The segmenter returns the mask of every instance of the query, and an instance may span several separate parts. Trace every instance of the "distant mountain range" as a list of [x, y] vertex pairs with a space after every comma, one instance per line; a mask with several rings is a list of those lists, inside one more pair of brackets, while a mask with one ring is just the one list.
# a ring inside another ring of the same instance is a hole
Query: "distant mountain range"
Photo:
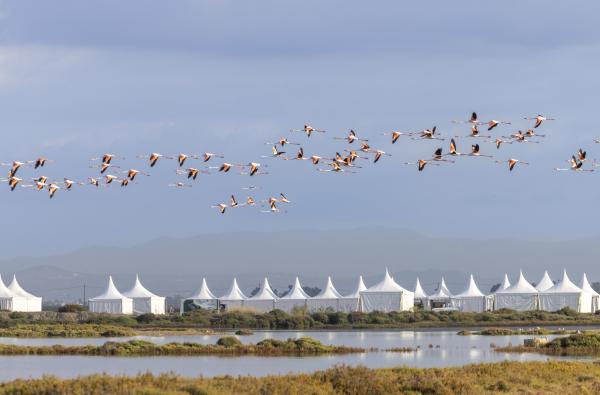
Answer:
[[492, 285], [499, 282], [506, 271], [513, 280], [521, 267], [530, 281], [537, 282], [546, 268], [553, 278], [558, 278], [563, 268], [567, 269], [573, 281], [578, 282], [582, 272], [586, 271], [591, 281], [600, 278], [600, 268], [594, 263], [600, 255], [600, 244], [596, 239], [549, 242], [518, 240], [476, 240], [429, 237], [401, 229], [365, 228], [342, 231], [293, 231], [266, 233], [252, 232], [209, 234], [180, 239], [164, 238], [125, 248], [114, 248], [109, 246], [87, 247], [62, 255], [39, 257], [21, 257], [0, 261], [0, 270], [6, 283], [15, 272], [24, 287], [48, 299], [71, 300], [82, 298], [84, 283], [88, 297], [102, 291], [108, 274], [112, 274], [119, 289], [124, 290], [132, 286], [135, 274], [139, 273], [144, 284], [154, 292], [165, 295], [186, 295], [195, 290], [199, 284], [202, 276], [206, 276], [213, 291], [217, 294], [225, 293], [235, 274], [244, 292], [250, 293], [266, 274], [274, 288], [286, 289], [297, 274], [304, 285], [322, 287], [330, 274], [338, 290], [343, 293], [349, 292], [354, 288], [359, 274], [363, 275], [368, 286], [381, 279], [386, 266], [401, 285], [412, 290], [417, 274], [427, 291], [432, 291], [443, 274], [452, 292], [461, 292], [466, 285], [468, 273], [474, 273], [482, 291], [488, 292]]

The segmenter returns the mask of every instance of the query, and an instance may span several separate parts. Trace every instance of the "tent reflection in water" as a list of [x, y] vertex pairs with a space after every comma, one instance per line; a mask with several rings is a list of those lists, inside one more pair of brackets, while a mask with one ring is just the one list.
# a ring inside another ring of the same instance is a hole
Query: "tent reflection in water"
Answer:
[[155, 295], [144, 287], [141, 283], [137, 274], [136, 275], [134, 286], [129, 290], [122, 293], [126, 297], [133, 299], [133, 312], [136, 314], [142, 314], [149, 313], [162, 315], [165, 314], [165, 298]]
[[539, 294], [539, 306], [540, 310], [549, 311], [557, 311], [563, 308], [570, 308], [578, 312], [584, 313], [588, 313], [592, 312], [592, 295], [584, 291], [573, 283], [568, 276], [566, 270], [564, 270], [562, 278], [557, 284], [550, 288]]
[[472, 273], [470, 276], [469, 283], [466, 290], [452, 297], [452, 306], [463, 312], [482, 312], [486, 310], [486, 297], [480, 290], [476, 284]]
[[191, 311], [199, 309], [212, 310], [218, 310], [218, 301], [216, 297], [210, 290], [208, 286], [205, 278], [203, 278], [200, 287], [195, 294], [189, 297], [182, 300], [181, 303], [180, 313], [182, 314], [185, 312]]
[[261, 283], [258, 292], [254, 295], [249, 298], [245, 301], [245, 306], [259, 311], [266, 312], [270, 311], [274, 309], [277, 298], [277, 296], [271, 288], [266, 276]]
[[591, 312], [596, 313], [600, 308], [599, 304], [599, 300], [600, 294], [593, 289], [588, 281], [586, 273], [583, 273], [581, 281], [579, 285], [580, 288], [591, 296]]
[[15, 295], [11, 290], [7, 288], [0, 275], [0, 310], [5, 311], [27, 311], [27, 299], [24, 297]]
[[102, 294], [90, 299], [89, 300], [89, 312], [102, 313], [125, 314], [133, 314], [133, 300], [123, 295], [118, 291], [113, 282], [112, 276], [109, 276], [108, 284], [106, 289]]
[[498, 290], [495, 295], [495, 310], [504, 309], [510, 309], [518, 311], [523, 311], [536, 310], [538, 306], [538, 290], [530, 284], [525, 278], [521, 270], [520, 272], [518, 281], [513, 285], [505, 289]]
[[393, 280], [386, 267], [384, 279], [379, 283], [371, 287], [364, 291], [360, 292], [361, 312], [379, 311], [383, 312], [402, 311], [408, 311], [414, 309], [414, 293], [405, 289]]
[[307, 304], [307, 301], [309, 297], [304, 290], [303, 290], [298, 277], [296, 277], [295, 282], [293, 286], [289, 292], [276, 301], [276, 308], [287, 312], [291, 312], [295, 308], [306, 308]]
[[20, 297], [25, 298], [26, 302], [23, 310], [18, 307], [18, 306], [11, 311], [34, 312], [38, 312], [42, 311], [42, 298], [33, 295], [23, 289], [20, 285], [17, 280], [16, 275], [13, 275], [13, 278], [11, 282], [8, 286], [8, 288], [16, 297]]

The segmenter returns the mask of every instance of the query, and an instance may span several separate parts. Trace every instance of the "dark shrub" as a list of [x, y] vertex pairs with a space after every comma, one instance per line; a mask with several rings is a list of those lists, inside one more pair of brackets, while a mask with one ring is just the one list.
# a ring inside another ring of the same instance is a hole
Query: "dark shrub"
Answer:
[[231, 336], [224, 336], [226, 337], [219, 338], [216, 344], [223, 347], [234, 347], [242, 345], [242, 344], [238, 338]]
[[61, 313], [65, 313], [78, 312], [87, 311], [87, 307], [77, 304], [66, 304], [64, 305], [59, 307], [57, 311]]

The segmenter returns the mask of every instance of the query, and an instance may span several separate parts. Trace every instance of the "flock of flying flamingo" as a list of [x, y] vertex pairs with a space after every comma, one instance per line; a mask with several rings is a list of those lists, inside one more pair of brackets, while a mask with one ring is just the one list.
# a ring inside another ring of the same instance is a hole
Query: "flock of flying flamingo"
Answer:
[[[251, 177], [269, 173], [263, 170], [266, 166], [256, 161], [242, 164], [223, 161], [214, 166], [209, 165], [220, 159], [225, 159], [224, 155], [208, 152], [201, 155], [180, 153], [176, 156], [169, 156], [154, 152], [148, 155], [140, 155], [136, 158], [148, 160], [146, 171], [133, 168], [125, 170], [116, 170], [122, 168], [119, 161], [126, 159], [107, 152], [99, 157], [90, 159], [90, 168], [98, 169], [99, 175], [90, 176], [86, 182], [78, 181], [65, 177], [62, 181], [52, 180], [43, 175], [33, 178], [29, 182], [16, 176], [22, 167], [31, 167], [40, 170], [53, 161], [43, 157], [28, 161], [14, 161], [10, 163], [0, 163], [0, 166], [10, 167], [7, 178], [0, 178], [0, 182], [6, 182], [12, 192], [18, 187], [35, 189], [39, 191], [46, 190], [52, 199], [59, 190], [71, 191], [75, 186], [89, 185], [96, 187], [118, 184], [122, 187], [126, 187], [137, 178], [150, 176], [150, 170], [165, 160], [177, 160], [176, 174], [187, 178], [186, 182], [180, 181], [169, 183], [168, 187], [181, 188], [189, 188], [201, 174], [210, 174], [212, 170], [223, 173], [228, 173], [233, 169]], [[512, 122], [494, 120], [480, 121], [474, 111], [469, 119], [452, 121], [456, 124], [466, 124], [470, 126], [470, 133], [451, 137], [439, 135], [436, 127], [413, 132], [395, 130], [381, 134], [390, 137], [389, 143], [393, 145], [404, 139], [417, 140], [448, 141], [449, 147], [445, 154], [442, 147], [437, 148], [429, 158], [422, 158], [412, 162], [404, 162], [403, 165], [416, 165], [419, 172], [423, 171], [427, 165], [437, 166], [454, 163], [460, 157], [473, 157], [493, 159], [494, 156], [483, 152], [479, 143], [493, 143], [498, 150], [505, 144], [538, 144], [545, 135], [536, 132], [543, 123], [556, 119], [539, 115], [523, 119], [534, 122], [531, 128], [524, 132], [520, 130], [505, 136], [493, 136], [493, 131], [497, 128], [504, 128]], [[272, 147], [270, 155], [262, 155], [261, 158], [271, 158], [287, 161], [310, 161], [320, 173], [354, 173], [361, 167], [356, 159], [377, 163], [391, 154], [381, 149], [371, 147], [369, 139], [359, 137], [354, 130], [350, 130], [346, 136], [334, 136], [333, 139], [343, 141], [347, 144], [343, 149], [330, 156], [306, 155], [300, 143], [288, 141], [284, 136], [277, 141], [265, 143]], [[227, 201], [211, 205], [222, 214], [231, 208], [256, 206], [267, 207], [261, 212], [272, 213], [281, 213], [279, 205], [291, 203], [283, 192], [278, 196], [257, 200], [250, 196], [243, 202], [239, 203], [233, 193]], [[586, 151], [580, 150], [568, 160], [570, 166], [564, 168], [556, 167], [555, 171], [593, 172], [594, 168], [588, 168], [583, 165], [587, 162]], [[303, 133], [309, 138], [314, 134], [327, 134], [326, 130], [315, 128], [305, 123], [303, 128], [290, 130], [293, 134]], [[517, 166], [530, 164], [520, 159], [510, 158], [505, 160], [495, 160], [499, 164], [507, 164], [510, 172]], [[469, 152], [459, 152], [456, 140], [464, 139], [474, 139]], [[296, 155], [288, 155], [286, 150], [291, 146], [298, 146]], [[201, 161], [202, 165], [194, 167], [188, 165], [193, 161]], [[479, 132], [480, 127], [486, 129], [483, 135]], [[252, 190], [257, 188], [250, 186], [242, 189]], [[600, 139], [594, 141], [600, 144]]]

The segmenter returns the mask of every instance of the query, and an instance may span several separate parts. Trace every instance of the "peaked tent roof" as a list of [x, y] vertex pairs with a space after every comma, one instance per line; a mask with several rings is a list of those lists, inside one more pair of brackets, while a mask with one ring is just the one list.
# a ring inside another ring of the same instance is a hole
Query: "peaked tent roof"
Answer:
[[455, 297], [481, 297], [485, 296], [480, 290], [476, 284], [473, 276], [471, 273], [470, 277], [469, 284], [466, 290], [459, 294], [455, 295]]
[[126, 297], [120, 293], [116, 287], [115, 286], [113, 281], [112, 276], [109, 276], [107, 287], [105, 291], [101, 294], [95, 297], [90, 299], [91, 300], [108, 300], [125, 299]]
[[544, 291], [544, 293], [581, 293], [583, 290], [573, 283], [569, 278], [565, 268], [562, 278], [557, 283], [557, 284], [550, 288]]
[[13, 275], [13, 278], [11, 282], [7, 287], [15, 296], [19, 296], [29, 298], [35, 298], [37, 297], [28, 292], [23, 289], [18, 282], [16, 278], [16, 275]]
[[510, 287], [511, 285], [509, 280], [508, 277], [507, 272], [506, 274], [505, 272], [503, 281], [500, 287], [497, 291], [500, 290], [504, 290]]
[[538, 283], [535, 288], [540, 292], [545, 291], [551, 288], [555, 285], [553, 281], [551, 279], [547, 271], [545, 271], [543, 276], [541, 280]]
[[240, 289], [237, 283], [237, 281], [235, 277], [234, 276], [231, 287], [228, 293], [220, 298], [218, 299], [229, 300], [243, 300], [247, 299], [247, 298]]
[[319, 294], [314, 297], [314, 299], [335, 299], [340, 298], [342, 297], [340, 293], [336, 290], [333, 284], [330, 276], [328, 276], [327, 281], [325, 287]]
[[586, 273], [583, 273], [581, 281], [579, 285], [579, 286], [583, 291], [591, 294], [595, 296], [600, 296], [600, 294], [593, 289], [588, 281]]
[[445, 281], [443, 277], [442, 278], [437, 290], [433, 294], [428, 297], [431, 298], [448, 298], [452, 296], [451, 292], [450, 292], [445, 283]]
[[281, 299], [308, 299], [309, 297], [307, 293], [303, 290], [298, 277], [295, 277], [295, 282], [292, 288], [285, 296], [281, 297]]
[[379, 283], [363, 291], [368, 293], [373, 292], [409, 292], [397, 283], [395, 281], [389, 274], [387, 267], [385, 273], [383, 280]]
[[428, 296], [423, 289], [420, 283], [420, 281], [418, 277], [417, 277], [415, 286], [414, 295], [415, 298], [427, 298]]
[[507, 288], [502, 290], [498, 290], [497, 293], [508, 293], [519, 294], [538, 293], [537, 289], [530, 284], [525, 278], [521, 270], [520, 269], [519, 277], [518, 281], [513, 285]]
[[136, 273], [136, 277], [134, 285], [131, 289], [123, 293], [124, 296], [132, 298], [157, 298], [159, 297], [148, 290], [142, 285], [137, 274]]
[[7, 288], [2, 279], [0, 275], [0, 298], [11, 298], [15, 296], [13, 292], [8, 288]]
[[259, 291], [253, 296], [252, 296], [248, 299], [255, 300], [272, 300], [277, 298], [277, 295], [275, 294], [271, 288], [267, 278], [266, 276], [261, 284]]
[[349, 298], [359, 298], [360, 296], [360, 292], [365, 291], [367, 288], [364, 283], [362, 275], [358, 277], [359, 278], [356, 290], [352, 293], [344, 297]]
[[208, 286], [205, 278], [203, 277], [201, 285], [199, 289], [195, 294], [188, 298], [189, 299], [209, 300], [213, 299], [217, 299], [215, 295], [211, 292]]

